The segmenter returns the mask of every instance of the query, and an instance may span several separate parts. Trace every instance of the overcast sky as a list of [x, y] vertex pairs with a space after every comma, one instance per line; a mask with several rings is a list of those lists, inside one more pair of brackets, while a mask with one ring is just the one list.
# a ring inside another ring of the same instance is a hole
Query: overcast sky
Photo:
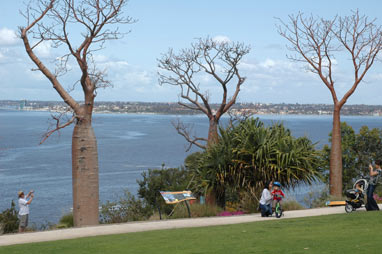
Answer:
[[[376, 19], [377, 24], [382, 24], [380, 13], [382, 9], [382, 1], [376, 0], [355, 1], [345, 0], [341, 1], [325, 0], [318, 1], [276, 0], [272, 1], [231, 0], [131, 0], [124, 12], [138, 21], [134, 24], [121, 27], [122, 31], [132, 31], [121, 40], [107, 43], [105, 50], [96, 53], [95, 59], [100, 66], [107, 69], [109, 78], [114, 87], [98, 91], [97, 101], [139, 101], [174, 102], [178, 100], [179, 91], [177, 87], [158, 85], [157, 69], [157, 59], [170, 48], [178, 49], [188, 48], [195, 38], [206, 37], [242, 42], [251, 46], [251, 52], [244, 58], [240, 67], [243, 76], [247, 77], [239, 95], [238, 102], [289, 103], [332, 103], [329, 91], [316, 76], [305, 71], [303, 66], [287, 59], [286, 40], [279, 35], [275, 26], [277, 22], [276, 17], [286, 20], [289, 14], [295, 14], [300, 11], [308, 15], [312, 14], [320, 17], [331, 18], [337, 14], [342, 16], [351, 14], [351, 10], [359, 9], [360, 13]], [[26, 22], [18, 10], [26, 9], [21, 0], [8, 1], [2, 0], [0, 12], [0, 99], [55, 100], [61, 100], [46, 78], [39, 73], [30, 71], [34, 66], [26, 54], [20, 39], [16, 35], [18, 26], [25, 26]], [[367, 75], [365, 80], [349, 100], [347, 104], [380, 104], [382, 100], [382, 65], [379, 61]], [[339, 95], [343, 95], [352, 83], [353, 74], [349, 71], [349, 60], [337, 64], [334, 75]], [[58, 56], [58, 52], [47, 44], [43, 44], [37, 51], [43, 61], [49, 61]], [[73, 64], [71, 73], [61, 80], [65, 87], [69, 88], [78, 77], [77, 67]], [[207, 80], [206, 85], [213, 101], [219, 101], [221, 94], [218, 86]], [[72, 93], [75, 98], [82, 99], [79, 89]]]

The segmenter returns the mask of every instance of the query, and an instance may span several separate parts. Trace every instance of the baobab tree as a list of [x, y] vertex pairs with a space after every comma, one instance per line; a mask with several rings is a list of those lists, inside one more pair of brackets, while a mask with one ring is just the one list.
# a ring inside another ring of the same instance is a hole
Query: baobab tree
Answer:
[[[186, 138], [190, 145], [188, 149], [190, 149], [192, 144], [204, 149], [218, 142], [218, 127], [221, 116], [229, 110], [236, 102], [241, 86], [246, 79], [239, 74], [239, 64], [243, 57], [250, 52], [250, 47], [243, 44], [226, 41], [217, 41], [211, 38], [200, 39], [195, 43], [191, 44], [191, 48], [183, 49], [177, 54], [171, 49], [158, 60], [160, 69], [163, 71], [159, 73], [159, 83], [172, 85], [180, 87], [179, 104], [186, 108], [200, 111], [208, 117], [209, 121], [208, 139], [197, 137], [192, 137], [184, 124], [178, 121], [175, 127], [179, 133]], [[221, 89], [222, 97], [217, 109], [211, 108], [210, 95], [210, 91], [205, 88], [207, 84], [201, 84], [202, 82], [207, 83], [202, 75], [206, 75], [212, 79], [216, 86], [213, 91], [214, 93]], [[233, 86], [232, 96], [229, 98], [230, 86]]]
[[[342, 107], [354, 92], [374, 63], [382, 46], [382, 38], [381, 27], [377, 25], [375, 20], [370, 20], [365, 16], [360, 15], [358, 10], [353, 12], [351, 16], [339, 17], [337, 16], [329, 20], [310, 16], [306, 17], [301, 13], [289, 16], [289, 22], [280, 21], [278, 31], [281, 36], [288, 40], [290, 45], [289, 49], [297, 54], [293, 56], [287, 56], [294, 61], [307, 63], [309, 70], [317, 75], [329, 90], [332, 98], [334, 107], [333, 112], [333, 121], [332, 138], [330, 158], [330, 194], [336, 196], [342, 196], [342, 161], [341, 138], [340, 112]], [[352, 69], [353, 77], [348, 89], [341, 98], [338, 97], [335, 87], [336, 80], [333, 74], [339, 72], [339, 68], [334, 68], [334, 66], [341, 67], [345, 65], [340, 61], [345, 59], [348, 58]]]
[[[52, 0], [48, 1], [37, 0], [30, 2], [27, 9], [22, 13], [27, 21], [27, 25], [20, 28], [20, 34], [24, 44], [26, 52], [37, 68], [35, 70], [40, 71], [50, 82], [59, 95], [69, 107], [73, 114], [69, 121], [62, 123], [62, 118], [56, 118], [57, 123], [54, 129], [46, 134], [46, 138], [56, 131], [74, 123], [74, 128], [72, 138], [72, 173], [73, 195], [73, 213], [75, 226], [92, 225], [98, 224], [99, 218], [99, 196], [98, 155], [96, 138], [92, 126], [92, 114], [97, 88], [109, 86], [110, 82], [105, 77], [105, 72], [97, 69], [93, 60], [93, 52], [102, 49], [105, 42], [121, 38], [124, 34], [118, 31], [118, 24], [129, 24], [133, 22], [131, 18], [123, 14], [123, 10], [127, 4], [127, 0], [86, 0], [82, 1], [66, 0]], [[81, 86], [84, 97], [83, 102], [76, 101], [64, 87], [60, 78], [69, 70], [68, 62], [72, 60], [76, 63], [80, 73], [77, 81]], [[50, 43], [52, 47], [58, 49], [61, 56], [57, 58], [56, 66], [52, 67], [43, 62], [36, 49], [43, 43]]]

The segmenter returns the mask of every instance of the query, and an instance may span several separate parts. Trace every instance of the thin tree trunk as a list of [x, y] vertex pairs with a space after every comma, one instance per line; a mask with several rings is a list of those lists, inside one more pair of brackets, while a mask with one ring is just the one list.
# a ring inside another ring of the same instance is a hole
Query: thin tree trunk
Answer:
[[214, 117], [211, 117], [209, 121], [209, 125], [208, 138], [207, 147], [211, 147], [210, 146], [215, 144], [218, 143], [218, 126], [219, 120]]
[[215, 190], [212, 189], [210, 190], [206, 193], [206, 196], [205, 200], [207, 205], [216, 205], [216, 194]]
[[332, 140], [331, 150], [330, 157], [330, 174], [329, 178], [330, 190], [330, 194], [337, 197], [341, 197], [342, 193], [342, 157], [341, 136], [340, 113], [341, 108], [337, 105], [334, 105], [333, 119]]
[[[207, 148], [211, 147], [213, 145], [218, 143], [219, 136], [218, 135], [218, 129], [219, 119], [214, 116], [212, 116], [211, 118], [210, 116], [209, 126], [208, 137]], [[222, 202], [226, 202], [221, 200], [221, 197], [218, 197], [218, 193], [217, 193], [216, 189], [211, 189], [208, 193], [206, 199], [206, 203], [212, 205], [217, 205], [223, 207]]]
[[75, 125], [72, 138], [72, 170], [73, 192], [73, 211], [74, 225], [77, 227], [89, 225], [97, 225], [99, 222], [99, 198], [98, 155], [96, 138], [91, 124], [91, 120], [81, 120]]

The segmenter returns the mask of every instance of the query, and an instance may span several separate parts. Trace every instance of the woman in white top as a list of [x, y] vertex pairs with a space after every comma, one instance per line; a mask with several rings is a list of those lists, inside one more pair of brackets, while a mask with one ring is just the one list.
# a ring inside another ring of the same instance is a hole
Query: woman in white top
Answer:
[[263, 217], [267, 217], [271, 215], [272, 215], [272, 196], [270, 190], [271, 190], [273, 185], [271, 181], [265, 184], [259, 203], [260, 203], [261, 216]]
[[[29, 209], [29, 205], [32, 201], [34, 196], [33, 193], [33, 191], [31, 191], [25, 196], [23, 191], [19, 191], [18, 193], [19, 201], [18, 199], [19, 207], [19, 216], [20, 220], [19, 227], [19, 232], [25, 232], [25, 229], [28, 225]], [[31, 198], [28, 200], [29, 196]]]

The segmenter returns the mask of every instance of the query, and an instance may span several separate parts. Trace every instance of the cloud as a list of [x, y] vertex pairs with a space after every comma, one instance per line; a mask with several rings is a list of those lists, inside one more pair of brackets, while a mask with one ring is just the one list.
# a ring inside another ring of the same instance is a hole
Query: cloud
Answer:
[[[247, 77], [246, 81], [242, 86], [239, 96], [241, 101], [251, 102], [255, 101], [260, 102], [288, 102], [293, 103], [297, 102], [302, 103], [332, 103], [332, 98], [328, 89], [318, 75], [307, 70], [306, 64], [273, 58], [267, 58], [261, 61], [251, 60], [244, 60], [239, 66], [239, 70], [242, 76]], [[365, 96], [366, 91], [377, 90], [377, 85], [382, 80], [382, 76], [377, 70], [378, 66], [373, 66], [374, 71], [367, 74], [365, 78], [365, 85], [361, 85], [351, 97], [351, 102], [365, 103], [367, 97], [370, 98], [365, 104], [378, 104], [378, 97], [370, 99], [371, 96]], [[333, 60], [333, 76], [337, 96], [340, 100], [351, 87], [354, 81], [354, 77], [353, 70], [347, 66], [339, 64]]]
[[49, 41], [44, 41], [38, 45], [35, 49], [34, 52], [35, 50], [36, 55], [42, 58], [47, 58], [51, 56], [52, 43]]
[[272, 49], [280, 50], [284, 49], [283, 45], [274, 43], [271, 43], [265, 46], [266, 49], [270, 49], [274, 50]]
[[16, 63], [14, 62], [20, 62], [20, 63], [25, 61], [25, 55], [24, 57], [22, 53], [25, 53], [22, 51], [16, 49], [18, 48], [11, 48], [3, 47], [5, 48], [0, 48], [0, 64], [4, 65]]
[[107, 63], [111, 61], [109, 57], [101, 54], [97, 54], [93, 55], [93, 60], [97, 63]]
[[270, 59], [266, 59], [262, 64], [261, 62], [261, 66], [265, 68], [270, 68], [275, 67], [276, 63], [274, 60]]
[[368, 79], [364, 81], [371, 82], [379, 82], [379, 84], [382, 80], [382, 74], [380, 73], [373, 73], [369, 76], [370, 77], [365, 79]]
[[46, 76], [43, 76], [45, 75], [40, 72], [42, 71], [36, 70], [26, 69], [25, 72], [27, 76], [36, 81], [45, 81], [47, 80]]
[[11, 29], [5, 28], [1, 28], [0, 31], [0, 46], [12, 46], [16, 45], [19, 41], [19, 39], [15, 31]]
[[227, 43], [231, 42], [230, 38], [226, 36], [222, 35], [218, 35], [214, 37], [211, 39], [217, 43]]
[[149, 72], [145, 70], [131, 70], [128, 72], [123, 76], [126, 83], [135, 84], [136, 84], [139, 86], [146, 85], [154, 83], [153, 81], [154, 81], [152, 73]]

